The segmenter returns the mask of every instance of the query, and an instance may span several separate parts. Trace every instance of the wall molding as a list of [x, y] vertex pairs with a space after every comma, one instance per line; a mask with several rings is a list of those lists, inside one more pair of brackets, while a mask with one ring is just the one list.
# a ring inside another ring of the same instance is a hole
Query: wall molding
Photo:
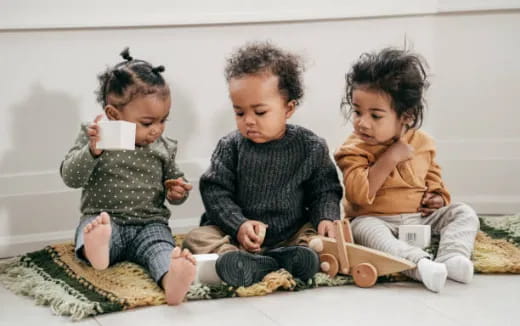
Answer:
[[194, 0], [189, 2], [178, 0], [150, 0], [146, 2], [117, 0], [108, 1], [94, 0], [83, 2], [60, 0], [37, 1], [3, 0], [0, 9], [0, 31], [112, 28], [178, 26], [259, 23], [352, 19], [371, 17], [407, 16], [418, 15], [430, 15], [459, 12], [510, 10], [520, 9], [520, 2], [513, 0], [478, 1], [464, 0], [426, 0], [422, 1], [404, 0], [389, 1], [381, 0], [353, 1], [337, 0], [328, 0], [317, 2], [313, 0], [296, 0], [253, 2], [234, 0], [211, 1], [207, 0]]
[[505, 161], [520, 161], [520, 137], [504, 137], [502, 138], [469, 138], [447, 139], [436, 139], [437, 151], [438, 155], [445, 161], [475, 160], [476, 161]]
[[[46, 232], [9, 236], [0, 236], [0, 258], [10, 257], [41, 249], [48, 245], [66, 242], [72, 242], [74, 237], [75, 232], [74, 228], [69, 230], [54, 232]], [[187, 217], [180, 219], [172, 219], [170, 225], [175, 234], [185, 233], [199, 225], [200, 216], [194, 217]]]
[[[62, 180], [58, 169], [54, 170], [10, 174], [0, 175], [0, 199], [18, 196], [23, 196], [41, 194], [75, 192], [80, 190], [67, 187]], [[200, 176], [209, 164], [210, 158], [199, 158], [201, 159], [183, 160], [179, 160], [177, 163], [190, 181], [197, 183]]]

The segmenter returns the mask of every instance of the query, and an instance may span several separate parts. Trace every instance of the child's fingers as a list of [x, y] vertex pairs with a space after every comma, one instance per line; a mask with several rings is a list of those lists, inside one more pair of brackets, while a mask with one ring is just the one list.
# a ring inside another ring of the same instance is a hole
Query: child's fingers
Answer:
[[238, 239], [238, 241], [244, 248], [245, 249], [249, 251], [250, 247], [254, 245], [254, 244], [249, 238], [246, 234], [242, 234]]
[[433, 194], [429, 192], [426, 192], [423, 197], [421, 204], [424, 205], [426, 205], [428, 201], [432, 198]]
[[243, 246], [244, 246], [246, 250], [251, 251], [257, 251], [261, 248], [260, 247], [257, 243], [253, 242], [250, 238], [246, 237], [245, 238], [243, 242]]
[[179, 200], [185, 197], [185, 195], [180, 193], [176, 192], [169, 190], [167, 196], [170, 200]]
[[437, 196], [434, 196], [428, 200], [427, 205], [430, 208], [441, 208], [443, 205], [443, 200], [441, 196], [435, 195]]
[[182, 187], [186, 190], [188, 191], [192, 189], [193, 186], [185, 181], [184, 179], [180, 177], [181, 178], [173, 179], [175, 180], [177, 185]]
[[99, 116], [98, 114], [94, 120], [94, 122], [96, 125], [98, 121], [99, 122], [103, 117], [103, 114], [99, 114]]
[[268, 226], [262, 223], [255, 223], [254, 226], [254, 230], [256, 234], [260, 237], [261, 235], [261, 233], [265, 232], [265, 231], [267, 227]]
[[422, 205], [427, 207], [430, 208], [438, 208], [443, 207], [444, 203], [444, 201], [441, 196], [435, 193], [427, 193], [424, 197], [422, 201]]
[[182, 195], [184, 194], [185, 190], [182, 186], [177, 185], [170, 188], [170, 190], [174, 192], [178, 193]]
[[333, 225], [327, 225], [326, 230], [326, 235], [331, 238], [336, 238], [336, 233], [335, 229]]
[[87, 128], [87, 135], [90, 137], [97, 137], [99, 133], [99, 127], [96, 125], [92, 125]]
[[418, 211], [422, 213], [420, 214], [424, 217], [428, 216], [433, 213], [436, 209], [434, 208], [421, 207]]
[[248, 237], [251, 241], [255, 243], [259, 241], [260, 239], [255, 230], [253, 225], [252, 225], [246, 229], [246, 237]]

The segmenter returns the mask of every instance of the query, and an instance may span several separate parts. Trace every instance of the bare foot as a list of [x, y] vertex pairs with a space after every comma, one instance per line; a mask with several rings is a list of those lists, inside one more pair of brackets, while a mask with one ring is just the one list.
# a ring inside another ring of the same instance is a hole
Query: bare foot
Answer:
[[111, 225], [109, 213], [103, 212], [84, 228], [84, 254], [93, 267], [98, 270], [102, 270], [107, 268], [109, 264], [109, 246], [111, 234]]
[[191, 284], [194, 280], [196, 272], [196, 262], [189, 250], [185, 249], [181, 252], [180, 248], [176, 247], [172, 252], [169, 270], [164, 276], [162, 280], [162, 284], [165, 291], [167, 303], [170, 305], [178, 305], [182, 302]]

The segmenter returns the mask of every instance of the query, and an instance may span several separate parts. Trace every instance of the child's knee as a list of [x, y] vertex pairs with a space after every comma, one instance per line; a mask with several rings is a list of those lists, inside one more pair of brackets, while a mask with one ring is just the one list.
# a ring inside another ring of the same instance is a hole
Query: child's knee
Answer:
[[473, 208], [466, 204], [461, 202], [457, 202], [450, 205], [450, 209], [452, 209], [454, 214], [452, 214], [455, 218], [459, 219], [463, 218], [466, 222], [467, 224], [472, 225], [478, 230], [480, 226], [480, 222], [477, 214]]
[[194, 229], [189, 232], [185, 237], [182, 243], [182, 247], [190, 250], [193, 254], [197, 254], [213, 252], [216, 248], [226, 243], [230, 244], [230, 236], [226, 235], [221, 229], [216, 226], [202, 226]]

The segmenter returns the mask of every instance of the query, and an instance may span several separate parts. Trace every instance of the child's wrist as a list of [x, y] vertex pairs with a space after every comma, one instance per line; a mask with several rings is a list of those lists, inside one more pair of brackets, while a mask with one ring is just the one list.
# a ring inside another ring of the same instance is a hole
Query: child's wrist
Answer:
[[92, 157], [94, 158], [98, 158], [103, 153], [102, 149], [99, 153], [100, 154], [96, 154], [95, 151], [94, 152], [90, 146], [89, 147], [89, 151]]

